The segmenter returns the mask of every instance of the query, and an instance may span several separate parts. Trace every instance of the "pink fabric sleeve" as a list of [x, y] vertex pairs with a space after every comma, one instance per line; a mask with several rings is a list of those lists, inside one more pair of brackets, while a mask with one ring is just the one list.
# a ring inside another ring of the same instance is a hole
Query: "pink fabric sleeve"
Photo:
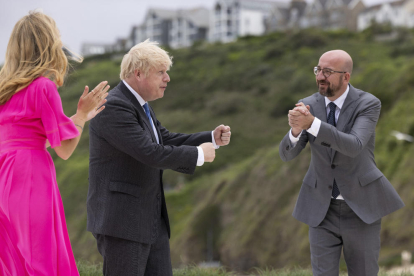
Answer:
[[41, 97], [41, 119], [45, 130], [46, 136], [52, 148], [57, 146], [61, 146], [61, 141], [71, 139], [77, 137], [79, 134], [79, 132], [72, 120], [65, 115], [63, 111], [61, 99], [56, 87], [54, 83], [48, 79], [46, 79], [42, 90]]

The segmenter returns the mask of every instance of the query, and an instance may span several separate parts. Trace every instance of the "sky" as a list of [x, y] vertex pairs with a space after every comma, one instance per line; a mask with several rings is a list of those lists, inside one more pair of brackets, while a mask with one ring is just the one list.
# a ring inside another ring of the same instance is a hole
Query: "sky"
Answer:
[[81, 44], [85, 42], [100, 43], [111, 43], [115, 42], [117, 38], [125, 38], [128, 36], [132, 26], [141, 24], [148, 9], [151, 8], [165, 8], [170, 9], [203, 7], [212, 8], [216, 0], [155, 0], [151, 1], [135, 0], [0, 0], [0, 64], [3, 64], [9, 39], [14, 26], [19, 19], [28, 14], [30, 10], [40, 9], [55, 20], [60, 31], [63, 43], [70, 49], [80, 54]]
[[[54, 18], [60, 31], [64, 45], [75, 52], [80, 53], [81, 45], [86, 42], [93, 43], [114, 43], [117, 38], [125, 38], [128, 36], [132, 26], [141, 24], [148, 9], [151, 8], [185, 9], [203, 6], [212, 9], [216, 0], [154, 0], [150, 1], [136, 0], [0, 0], [0, 65], [4, 62], [7, 45], [13, 28], [16, 22], [31, 10], [40, 9], [46, 14]], [[369, 5], [382, 0], [364, 0], [365, 4]]]

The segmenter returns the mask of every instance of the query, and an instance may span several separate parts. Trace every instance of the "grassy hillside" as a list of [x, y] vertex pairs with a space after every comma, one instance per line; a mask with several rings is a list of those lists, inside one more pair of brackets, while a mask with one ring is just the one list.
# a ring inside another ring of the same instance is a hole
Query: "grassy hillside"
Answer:
[[[295, 162], [283, 163], [278, 156], [278, 143], [289, 129], [286, 113], [298, 100], [317, 91], [312, 70], [323, 52], [333, 49], [345, 49], [354, 58], [354, 72], [350, 82], [356, 87], [372, 93], [381, 99], [383, 107], [377, 130], [377, 142], [376, 157], [378, 164], [403, 198], [407, 207], [383, 219], [381, 265], [398, 263], [401, 249], [414, 250], [414, 228], [412, 224], [414, 191], [410, 186], [414, 161], [412, 144], [399, 141], [389, 134], [393, 129], [414, 135], [414, 116], [410, 115], [414, 105], [414, 49], [411, 31], [401, 31], [396, 41], [378, 43], [374, 39], [373, 30], [357, 34], [345, 32], [321, 32], [317, 30], [306, 30], [296, 33], [277, 33], [261, 37], [245, 37], [232, 44], [198, 44], [188, 49], [170, 51], [174, 58], [174, 64], [170, 73], [171, 79], [163, 99], [152, 103], [160, 121], [171, 131], [188, 133], [212, 129], [222, 123], [232, 126], [232, 140], [230, 146], [220, 148], [214, 163], [198, 168], [195, 175], [188, 176], [169, 171], [165, 175], [165, 183], [168, 189], [167, 200], [172, 226], [171, 250], [174, 265], [195, 263], [207, 260], [216, 260], [233, 269], [246, 270], [256, 267], [310, 266], [307, 227], [291, 217], [296, 198], [309, 163], [310, 152], [307, 148]], [[76, 258], [100, 261], [92, 235], [86, 231], [86, 204], [88, 165], [88, 132], [86, 129], [77, 152], [68, 161], [56, 160], [57, 173], [66, 212], [71, 239]], [[107, 79], [113, 88], [119, 82], [120, 56], [100, 56], [91, 58], [75, 68], [64, 87], [60, 89], [66, 113], [70, 115], [75, 112], [76, 103], [86, 83], [91, 87]]]
[[[222, 268], [201, 268], [193, 266], [188, 266], [190, 267], [186, 267], [173, 270], [173, 275], [176, 276], [235, 276], [240, 275], [240, 274], [233, 272], [229, 272]], [[306, 269], [294, 268], [292, 269], [280, 269], [276, 270], [264, 269], [254, 269], [251, 274], [244, 274], [242, 275], [256, 276], [254, 275], [263, 276], [311, 276], [312, 274], [311, 269]], [[102, 276], [102, 267], [98, 265], [93, 265], [86, 262], [78, 262], [78, 269], [81, 276]], [[396, 273], [386, 272], [380, 268], [379, 276], [409, 276], [413, 274], [407, 273]], [[342, 272], [339, 276], [344, 276], [348, 274], [346, 273]]]

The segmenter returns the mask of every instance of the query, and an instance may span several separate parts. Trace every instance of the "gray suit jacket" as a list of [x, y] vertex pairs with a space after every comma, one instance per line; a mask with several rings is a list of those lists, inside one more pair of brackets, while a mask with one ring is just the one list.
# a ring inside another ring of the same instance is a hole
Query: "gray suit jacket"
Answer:
[[293, 214], [295, 218], [313, 227], [319, 225], [325, 217], [330, 204], [333, 183], [335, 179], [342, 196], [350, 207], [364, 222], [369, 224], [374, 222], [382, 217], [403, 207], [403, 203], [393, 187], [376, 165], [374, 156], [375, 140], [375, 128], [380, 114], [381, 104], [379, 100], [371, 94], [350, 86], [349, 92], [340, 113], [336, 128], [328, 123], [324, 97], [318, 93], [299, 101], [311, 106], [310, 112], [322, 122], [317, 138], [305, 131], [303, 131], [298, 143], [293, 148], [288, 133], [283, 139], [279, 148], [280, 157], [285, 162], [297, 157], [309, 141], [311, 149], [311, 161], [308, 171], [305, 176]]
[[170, 132], [159, 123], [150, 107], [150, 112], [158, 133], [160, 142], [158, 145], [150, 123], [143, 109], [135, 97], [121, 81], [118, 86], [111, 90], [108, 97], [105, 110], [92, 119], [89, 126], [90, 141], [89, 186], [87, 202], [87, 229], [93, 233], [111, 236], [148, 244], [152, 243], [157, 235], [157, 228], [161, 217], [165, 220], [170, 236], [170, 230], [163, 189], [162, 176], [163, 170], [170, 169], [183, 173], [192, 174], [195, 170], [198, 155], [197, 146], [205, 142], [211, 142], [211, 132], [207, 131], [190, 135]]

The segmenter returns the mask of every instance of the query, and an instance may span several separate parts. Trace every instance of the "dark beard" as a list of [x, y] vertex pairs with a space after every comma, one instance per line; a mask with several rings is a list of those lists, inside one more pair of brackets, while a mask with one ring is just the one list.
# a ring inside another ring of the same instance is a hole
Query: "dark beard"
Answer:
[[335, 93], [334, 93], [333, 89], [329, 86], [327, 88], [325, 92], [324, 92], [319, 89], [319, 85], [318, 87], [319, 92], [322, 96], [329, 97], [327, 98], [332, 97], [333, 97]]
[[339, 83], [337, 87], [333, 86], [331, 88], [331, 85], [327, 86], [327, 88], [325, 92], [321, 91], [321, 89], [319, 87], [319, 83], [317, 83], [318, 87], [318, 90], [321, 95], [330, 98], [328, 97], [333, 97], [343, 84], [343, 76], [340, 77]]

